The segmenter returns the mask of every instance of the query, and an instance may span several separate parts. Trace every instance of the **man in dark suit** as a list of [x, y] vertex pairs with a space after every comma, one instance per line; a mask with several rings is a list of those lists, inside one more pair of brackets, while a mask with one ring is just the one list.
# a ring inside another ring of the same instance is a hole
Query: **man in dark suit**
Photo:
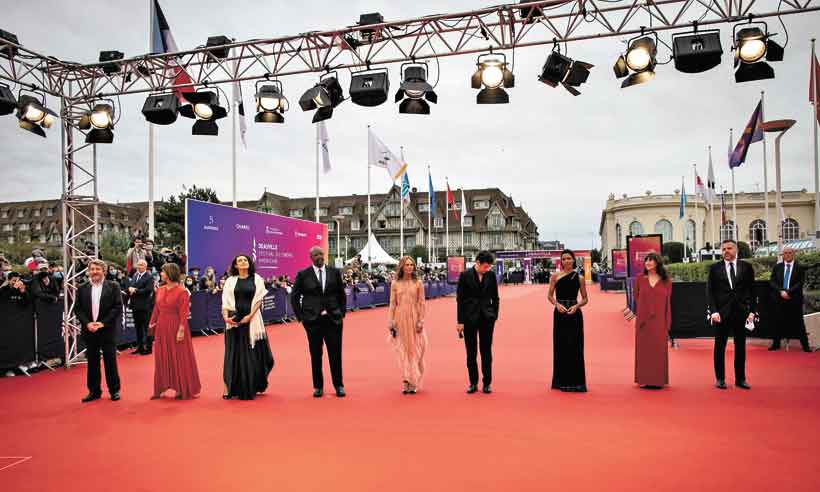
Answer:
[[150, 319], [152, 307], [152, 299], [154, 291], [154, 278], [147, 270], [148, 265], [147, 260], [143, 259], [137, 262], [136, 271], [130, 280], [127, 289], [129, 304], [133, 316], [137, 339], [137, 348], [131, 353], [143, 355], [152, 354], [151, 341], [148, 335], [148, 326]]
[[476, 393], [478, 384], [477, 343], [480, 347], [482, 370], [483, 393], [491, 394], [492, 370], [492, 342], [495, 322], [499, 313], [499, 297], [496, 276], [492, 268], [494, 264], [493, 255], [487, 251], [482, 251], [477, 254], [473, 268], [467, 269], [460, 274], [457, 289], [457, 316], [459, 336], [464, 338], [467, 357], [467, 365], [469, 377], [468, 394]]
[[112, 401], [119, 401], [120, 382], [116, 361], [116, 319], [122, 315], [122, 297], [119, 284], [105, 279], [106, 263], [96, 259], [89, 262], [88, 269], [90, 280], [78, 289], [74, 312], [81, 325], [82, 335], [85, 342], [88, 365], [87, 382], [89, 394], [81, 400], [85, 403], [101, 398], [100, 350], [102, 350], [106, 382]]
[[326, 345], [333, 384], [338, 398], [346, 396], [342, 375], [342, 341], [343, 321], [346, 311], [346, 296], [340, 272], [336, 269], [325, 265], [324, 250], [314, 246], [310, 251], [312, 266], [298, 272], [292, 289], [291, 300], [295, 316], [304, 325], [309, 343], [314, 391], [313, 396], [318, 398], [323, 396], [323, 380], [322, 366], [323, 344]]
[[787, 247], [783, 251], [783, 262], [777, 264], [773, 269], [770, 280], [770, 284], [774, 297], [777, 317], [774, 326], [774, 336], [770, 351], [779, 350], [781, 335], [790, 335], [796, 328], [803, 351], [811, 352], [808, 341], [803, 314], [803, 289], [805, 278], [805, 268], [795, 260], [795, 252], [793, 248]]
[[710, 320], [715, 329], [714, 366], [716, 378], [716, 388], [726, 389], [725, 376], [725, 351], [730, 330], [733, 334], [734, 352], [735, 386], [744, 389], [750, 389], [745, 377], [745, 360], [746, 324], [753, 322], [756, 308], [756, 300], [753, 294], [754, 271], [751, 265], [737, 258], [738, 249], [735, 241], [730, 239], [722, 241], [721, 248], [723, 259], [710, 267], [707, 285], [707, 297], [709, 305]]

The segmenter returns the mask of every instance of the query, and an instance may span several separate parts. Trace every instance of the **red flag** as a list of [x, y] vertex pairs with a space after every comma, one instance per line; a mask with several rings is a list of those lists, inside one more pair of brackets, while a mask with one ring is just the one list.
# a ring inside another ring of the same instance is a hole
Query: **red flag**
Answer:
[[809, 94], [809, 101], [815, 106], [816, 118], [819, 125], [820, 123], [820, 63], [815, 55], [813, 53], [811, 61], [810, 75]]
[[[157, 0], [153, 0], [151, 12], [151, 52], [156, 54], [163, 53], [173, 53], [179, 51], [167, 20]], [[172, 72], [173, 86], [192, 84], [193, 80], [183, 67], [180, 66], [176, 60], [169, 60], [169, 66], [165, 75], [168, 76], [167, 72]], [[191, 86], [174, 88], [174, 91], [182, 104], [188, 104], [182, 95], [185, 93], [193, 92], [196, 90]]]
[[454, 218], [458, 218], [458, 214], [455, 205], [454, 196], [449, 186], [449, 183], [447, 183], [447, 203], [448, 207], [452, 210]]

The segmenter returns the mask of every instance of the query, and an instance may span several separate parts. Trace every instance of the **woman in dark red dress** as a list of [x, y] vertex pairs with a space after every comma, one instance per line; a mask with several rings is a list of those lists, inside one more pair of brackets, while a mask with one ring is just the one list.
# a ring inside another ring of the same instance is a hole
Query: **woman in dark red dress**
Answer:
[[663, 265], [662, 259], [656, 253], [649, 253], [644, 260], [644, 272], [636, 278], [633, 297], [636, 310], [635, 382], [643, 388], [658, 389], [668, 384], [668, 334], [671, 327], [671, 302], [672, 283]]
[[178, 265], [167, 262], [162, 268], [160, 273], [163, 285], [156, 290], [155, 303], [149, 327], [154, 332], [154, 344], [153, 351], [155, 363], [154, 388], [152, 399], [159, 399], [167, 389], [175, 389], [177, 399], [189, 399], [199, 395], [201, 388], [197, 366], [195, 359], [188, 320], [190, 307], [190, 294], [179, 282], [181, 274]]

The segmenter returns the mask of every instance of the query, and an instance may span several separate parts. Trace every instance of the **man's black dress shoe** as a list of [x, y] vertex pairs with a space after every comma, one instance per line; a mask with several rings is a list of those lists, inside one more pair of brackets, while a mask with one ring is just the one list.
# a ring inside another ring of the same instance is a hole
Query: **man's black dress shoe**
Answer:
[[111, 400], [114, 401], [118, 401], [120, 400], [120, 396], [119, 392], [115, 392], [111, 394]]
[[475, 385], [469, 385], [467, 390], [467, 394], [472, 394], [476, 392], [477, 390], [477, 386]]
[[751, 388], [746, 381], [737, 381], [735, 384], [736, 387], [747, 390], [751, 389]]
[[484, 385], [482, 389], [482, 391], [483, 393], [488, 394], [492, 393], [492, 390], [490, 385]]
[[775, 351], [780, 350], [780, 346], [775, 346], [773, 345], [768, 348], [768, 351]]
[[716, 384], [716, 388], [721, 389], [727, 389], [727, 386], [724, 380], [717, 380]]
[[811, 353], [812, 351], [810, 347], [808, 346], [803, 346], [802, 349], [804, 352]]
[[137, 347], [136, 349], [130, 352], [131, 355], [135, 355], [139, 354], [140, 356], [143, 352], [145, 350], [141, 347]]
[[100, 399], [102, 395], [90, 393], [83, 398], [81, 399], [82, 403], [85, 403]]
[[323, 396], [323, 390], [321, 389], [314, 389], [313, 396], [315, 398], [319, 398]]
[[338, 386], [340, 387], [335, 388], [336, 396], [339, 397], [344, 397], [347, 395], [343, 386]]

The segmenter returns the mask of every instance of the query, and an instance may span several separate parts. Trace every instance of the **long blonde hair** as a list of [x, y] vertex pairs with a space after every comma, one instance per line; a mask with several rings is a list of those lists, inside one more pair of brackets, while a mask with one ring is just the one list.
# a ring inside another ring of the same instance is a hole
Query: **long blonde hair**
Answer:
[[418, 280], [418, 268], [415, 262], [412, 257], [408, 256], [403, 256], [400, 260], [397, 269], [396, 275], [398, 280], [402, 280], [404, 275], [404, 266], [409, 262], [413, 264], [413, 273], [412, 280]]

